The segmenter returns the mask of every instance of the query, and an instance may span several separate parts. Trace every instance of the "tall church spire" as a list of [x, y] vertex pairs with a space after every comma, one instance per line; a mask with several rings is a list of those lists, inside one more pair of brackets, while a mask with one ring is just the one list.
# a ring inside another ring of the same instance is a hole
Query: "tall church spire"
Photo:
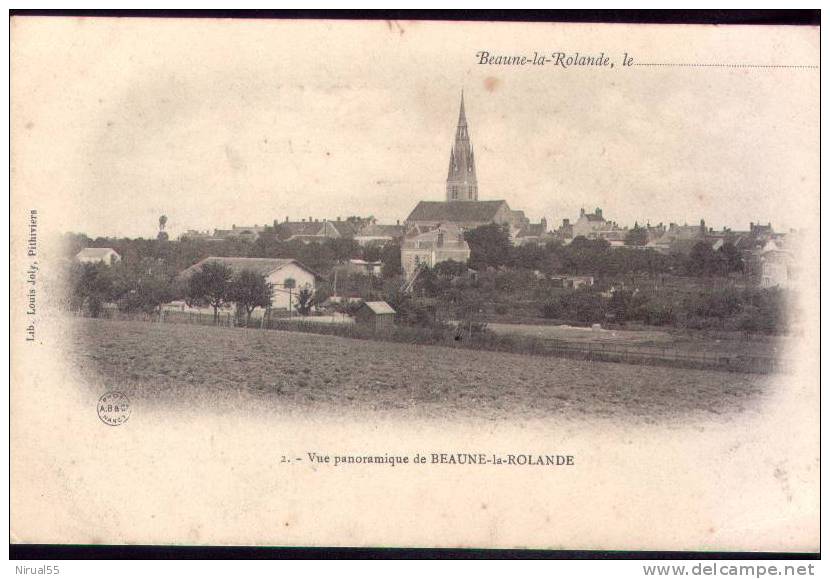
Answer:
[[470, 141], [464, 103], [464, 95], [462, 90], [459, 115], [454, 145], [451, 151], [446, 191], [447, 201], [476, 201], [478, 198], [477, 183], [472, 145]]

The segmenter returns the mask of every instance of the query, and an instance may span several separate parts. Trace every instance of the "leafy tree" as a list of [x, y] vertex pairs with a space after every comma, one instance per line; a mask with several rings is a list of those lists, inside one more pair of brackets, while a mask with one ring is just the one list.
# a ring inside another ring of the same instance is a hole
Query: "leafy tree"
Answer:
[[510, 263], [513, 267], [530, 270], [542, 270], [548, 251], [544, 248], [540, 246], [531, 244], [511, 248], [511, 254]]
[[187, 288], [187, 299], [197, 303], [206, 303], [213, 307], [214, 313], [214, 322], [218, 323], [219, 316], [218, 309], [229, 301], [231, 284], [233, 277], [233, 271], [226, 265], [220, 262], [209, 262], [191, 276]]
[[354, 239], [342, 238], [329, 238], [324, 241], [323, 245], [325, 249], [332, 257], [334, 262], [342, 264], [353, 258], [359, 258], [362, 253], [361, 247]]
[[151, 277], [140, 281], [142, 282], [135, 289], [131, 290], [119, 300], [119, 308], [123, 311], [140, 311], [149, 314], [156, 314], [160, 312], [162, 305], [171, 301], [174, 297], [173, 289], [171, 283], [167, 280], [156, 277]]
[[309, 314], [313, 305], [313, 292], [307, 288], [303, 288], [298, 292], [296, 309], [301, 315], [306, 316]]
[[646, 228], [640, 228], [636, 222], [634, 228], [629, 230], [626, 235], [624, 243], [629, 246], [643, 246], [647, 244], [648, 240], [648, 232]]
[[719, 270], [719, 261], [718, 256], [709, 243], [703, 241], [699, 241], [693, 246], [688, 259], [687, 266], [688, 274], [700, 276], [707, 276]]
[[725, 242], [718, 250], [719, 257], [726, 274], [734, 272], [742, 272], [744, 269], [744, 264], [740, 252], [732, 242]]
[[245, 312], [246, 318], [246, 326], [249, 325], [252, 312], [257, 307], [268, 308], [271, 304], [272, 290], [271, 286], [262, 275], [250, 270], [244, 270], [235, 275], [230, 284], [228, 295], [228, 299], [236, 304], [239, 309]]
[[507, 264], [510, 258], [511, 244], [509, 233], [507, 226], [493, 223], [464, 232], [464, 237], [470, 248], [470, 253], [469, 263], [470, 267], [476, 270], [482, 270], [488, 267], [499, 267]]
[[86, 305], [91, 316], [98, 317], [105, 302], [111, 299], [113, 291], [113, 277], [109, 267], [102, 263], [84, 263], [75, 265], [70, 275], [70, 284], [71, 289], [70, 308], [75, 311], [79, 311]]
[[399, 244], [395, 242], [387, 242], [383, 247], [380, 257], [383, 265], [381, 272], [383, 278], [388, 279], [396, 277], [401, 274], [402, 267], [401, 258], [401, 248]]
[[434, 266], [434, 271], [437, 276], [447, 278], [453, 278], [464, 274], [468, 271], [467, 264], [453, 260], [441, 261]]
[[382, 249], [379, 245], [375, 244], [370, 244], [362, 248], [362, 259], [369, 262], [381, 261], [381, 255]]

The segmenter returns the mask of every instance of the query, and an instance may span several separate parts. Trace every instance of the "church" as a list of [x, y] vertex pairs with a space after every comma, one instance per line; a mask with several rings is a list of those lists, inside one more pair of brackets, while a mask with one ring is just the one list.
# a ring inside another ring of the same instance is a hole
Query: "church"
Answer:
[[406, 231], [416, 234], [420, 234], [427, 230], [450, 224], [462, 230], [466, 230], [493, 223], [507, 225], [514, 244], [521, 244], [537, 240], [546, 230], [546, 223], [543, 218], [539, 224], [532, 224], [522, 211], [511, 210], [505, 200], [479, 200], [474, 149], [471, 141], [465, 109], [464, 95], [462, 91], [459, 114], [455, 135], [455, 140], [450, 152], [449, 165], [446, 183], [446, 201], [420, 201], [409, 215], [405, 222]]

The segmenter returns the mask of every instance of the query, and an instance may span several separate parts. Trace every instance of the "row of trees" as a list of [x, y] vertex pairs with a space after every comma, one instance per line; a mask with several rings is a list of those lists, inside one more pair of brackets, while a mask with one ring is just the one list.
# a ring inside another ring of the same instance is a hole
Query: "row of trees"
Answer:
[[681, 295], [671, 295], [655, 292], [620, 290], [607, 297], [598, 292], [582, 289], [557, 295], [544, 302], [541, 309], [542, 317], [554, 319], [587, 323], [606, 322], [637, 322], [650, 325], [697, 329], [738, 331], [775, 334], [786, 331], [788, 306], [786, 291], [775, 288], [739, 288], [730, 287], [706, 292], [691, 292]]
[[122, 261], [129, 264], [137, 264], [146, 260], [163, 263], [171, 270], [179, 272], [208, 256], [239, 257], [290, 258], [297, 259], [312, 269], [324, 275], [335, 266], [346, 262], [350, 259], [360, 259], [383, 262], [383, 276], [396, 277], [401, 269], [399, 243], [388, 243], [382, 246], [372, 245], [362, 247], [352, 239], [327, 239], [322, 242], [304, 243], [300, 241], [285, 241], [278, 238], [273, 228], [267, 227], [255, 242], [235, 239], [220, 241], [193, 240], [189, 239], [170, 241], [163, 239], [100, 238], [92, 239], [82, 234], [68, 234], [65, 239], [68, 259], [73, 257], [84, 247], [111, 247], [122, 256]]
[[[627, 274], [643, 274], [654, 275], [671, 273], [680, 275], [703, 276], [723, 276], [743, 271], [744, 265], [740, 253], [733, 243], [726, 242], [717, 250], [713, 250], [710, 244], [702, 241], [694, 245], [688, 255], [681, 253], [665, 255], [654, 250], [631, 247], [642, 245], [635, 239], [625, 247], [612, 248], [606, 240], [577, 237], [568, 246], [556, 241], [543, 246], [529, 245], [515, 247], [511, 243], [507, 227], [491, 224], [465, 232], [465, 237], [471, 252], [469, 267], [478, 271], [494, 268], [510, 267], [516, 269], [537, 270], [546, 274], [591, 274], [601, 276]], [[644, 229], [638, 227], [634, 236], [640, 236]]]
[[[247, 323], [256, 307], [266, 308], [270, 306], [273, 289], [263, 276], [251, 270], [244, 270], [237, 273], [223, 263], [209, 262], [187, 279], [183, 280], [175, 278], [163, 264], [152, 265], [138, 272], [120, 263], [113, 266], [98, 263], [72, 264], [69, 275], [69, 308], [73, 311], [79, 311], [84, 308], [94, 317], [100, 315], [104, 303], [116, 303], [120, 311], [158, 314], [163, 304], [183, 298], [190, 305], [212, 307], [214, 312], [214, 320], [218, 322], [219, 310], [229, 304], [235, 305], [239, 314], [244, 315]], [[294, 306], [301, 315], [309, 315], [317, 297], [311, 290], [303, 288], [296, 292]]]

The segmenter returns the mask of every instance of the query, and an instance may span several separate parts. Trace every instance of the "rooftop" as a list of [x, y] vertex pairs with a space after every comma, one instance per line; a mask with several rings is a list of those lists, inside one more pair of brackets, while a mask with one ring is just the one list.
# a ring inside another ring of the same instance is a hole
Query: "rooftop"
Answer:
[[487, 201], [453, 201], [449, 202], [429, 201], [420, 201], [409, 215], [407, 221], [479, 222], [488, 222], [493, 220], [500, 209], [508, 204], [503, 200], [489, 200]]
[[245, 271], [252, 271], [263, 276], [267, 276], [280, 269], [290, 264], [294, 264], [319, 277], [315, 272], [297, 260], [288, 258], [258, 258], [236, 257], [223, 257], [211, 256], [200, 261], [183, 271], [181, 275], [188, 276], [196, 272], [201, 270], [204, 265], [208, 263], [221, 263], [227, 266], [236, 274]]
[[395, 310], [385, 301], [375, 301], [373, 302], [365, 302], [364, 305], [370, 309], [373, 313], [378, 314], [396, 314]]

